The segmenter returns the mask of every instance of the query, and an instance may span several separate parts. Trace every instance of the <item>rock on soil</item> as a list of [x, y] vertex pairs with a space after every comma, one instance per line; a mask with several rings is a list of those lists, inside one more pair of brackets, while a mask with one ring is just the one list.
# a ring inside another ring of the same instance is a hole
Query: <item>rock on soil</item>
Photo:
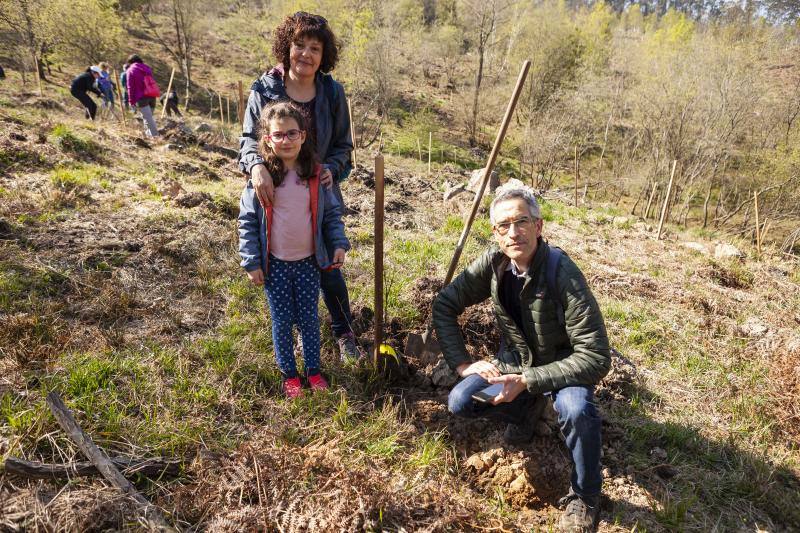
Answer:
[[715, 248], [714, 257], [718, 259], [735, 258], [742, 258], [746, 255], [733, 245], [725, 243], [719, 243]]
[[[476, 169], [472, 171], [466, 189], [472, 192], [477, 193], [480, 187], [485, 169], [481, 168], [482, 169]], [[490, 176], [485, 193], [494, 193], [494, 192], [500, 184], [498, 172], [493, 170]]]

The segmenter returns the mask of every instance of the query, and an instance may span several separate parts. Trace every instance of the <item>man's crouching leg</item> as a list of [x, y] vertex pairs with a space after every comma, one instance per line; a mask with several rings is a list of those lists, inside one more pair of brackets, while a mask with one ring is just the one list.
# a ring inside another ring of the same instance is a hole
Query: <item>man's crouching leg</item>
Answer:
[[573, 459], [573, 466], [570, 493], [561, 500], [566, 507], [559, 524], [561, 531], [595, 531], [599, 517], [599, 509], [602, 480], [600, 463], [601, 447], [601, 421], [593, 397], [593, 386], [572, 386], [554, 392], [554, 407], [558, 415], [559, 424]]
[[508, 424], [503, 436], [507, 444], [522, 444], [530, 441], [534, 434], [535, 426], [546, 402], [542, 396], [537, 396], [538, 401], [534, 401], [534, 397], [526, 391], [521, 392], [512, 402], [505, 402], [495, 405], [488, 402], [477, 401], [472, 398], [473, 394], [490, 386], [490, 383], [478, 374], [472, 374], [465, 378], [453, 388], [448, 398], [448, 407], [450, 412], [457, 416], [468, 418], [482, 417], [499, 421]]
[[491, 385], [487, 381], [478, 374], [473, 374], [468, 376], [458, 383], [451, 391], [448, 397], [448, 410], [454, 415], [467, 418], [472, 418], [483, 416], [491, 404], [478, 402], [473, 399], [472, 395], [479, 391]]

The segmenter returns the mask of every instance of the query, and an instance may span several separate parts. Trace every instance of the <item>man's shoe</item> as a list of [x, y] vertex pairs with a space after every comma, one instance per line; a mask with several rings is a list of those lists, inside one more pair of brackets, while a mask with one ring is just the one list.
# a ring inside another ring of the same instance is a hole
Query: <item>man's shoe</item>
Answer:
[[362, 353], [356, 342], [355, 336], [351, 331], [337, 338], [337, 344], [339, 348], [340, 356], [342, 361], [356, 361], [362, 357]]
[[329, 385], [321, 373], [318, 373], [313, 375], [309, 375], [307, 378], [310, 388], [314, 391], [319, 391], [328, 389]]
[[301, 381], [299, 377], [295, 377], [289, 378], [283, 381], [282, 389], [284, 394], [287, 398], [292, 399], [296, 398], [302, 395], [303, 390]]
[[569, 494], [559, 501], [559, 506], [566, 506], [559, 522], [558, 528], [561, 533], [591, 533], [596, 532], [599, 520], [600, 500], [599, 495], [592, 498], [582, 498], [570, 490]]
[[537, 395], [528, 405], [522, 421], [518, 424], [508, 424], [504, 432], [503, 437], [504, 441], [508, 444], [514, 445], [525, 444], [531, 441], [535, 433], [537, 424], [547, 403], [546, 398], [542, 395]]

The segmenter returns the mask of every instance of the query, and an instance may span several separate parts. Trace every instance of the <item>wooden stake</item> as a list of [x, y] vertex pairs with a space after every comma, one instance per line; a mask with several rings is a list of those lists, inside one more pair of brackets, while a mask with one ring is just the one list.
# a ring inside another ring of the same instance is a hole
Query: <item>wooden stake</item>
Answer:
[[227, 95], [225, 99], [226, 101], [226, 114], [228, 122], [228, 125], [230, 125], [231, 121], [230, 104], [230, 100], [228, 96]]
[[220, 113], [220, 117], [221, 123], [224, 128], [225, 124], [225, 119], [223, 107], [221, 94], [217, 93], [220, 109], [219, 108]]
[[374, 362], [377, 368], [379, 360], [383, 329], [383, 255], [384, 233], [384, 158], [380, 153], [375, 157], [374, 168], [375, 193], [374, 224], [375, 243], [374, 248], [374, 267], [375, 275], [374, 298]]
[[43, 88], [41, 79], [39, 71], [39, 67], [38, 58], [34, 51], [33, 56], [35, 74], [37, 81], [39, 93], [39, 96], [43, 96]]
[[418, 150], [418, 157], [420, 161], [424, 160], [422, 158], [421, 145], [419, 137], [416, 138]]
[[357, 165], [356, 148], [357, 140], [355, 131], [355, 127], [353, 119], [352, 109], [350, 101], [348, 97], [347, 102], [348, 110], [350, 125], [351, 133], [351, 137], [353, 145], [353, 149], [351, 154], [353, 166], [355, 169]]
[[758, 192], [759, 191], [754, 191], [754, 199], [755, 221], [755, 233], [756, 239], [757, 253], [760, 259], [761, 253], [761, 230], [759, 218]]
[[677, 162], [678, 161], [674, 159], [670, 178], [666, 192], [658, 229], [657, 240], [660, 240], [662, 234], [663, 224], [664, 224], [670, 199], [672, 189]]
[[243, 89], [243, 85], [240, 79], [237, 83], [238, 87], [238, 117], [240, 126], [242, 126], [244, 117], [245, 107], [245, 103]]
[[173, 66], [170, 78], [168, 83], [167, 90], [165, 94], [164, 104], [166, 104], [162, 106], [161, 120], [165, 117], [166, 109], [169, 99], [169, 94], [170, 94], [174, 78], [175, 69]]
[[431, 172], [431, 163], [432, 141], [432, 132], [429, 131], [429, 135], [428, 154], [428, 163], [427, 174], [428, 178], [430, 178]]
[[658, 187], [658, 182], [654, 182], [653, 187], [649, 196], [647, 204], [644, 213], [644, 219], [649, 218], [650, 209]]
[[578, 205], [578, 192], [579, 170], [578, 147], [576, 144], [574, 151], [575, 159], [575, 177], [574, 198], [574, 202], [576, 208]]
[[122, 94], [121, 79], [116, 71], [114, 67], [112, 67], [112, 74], [116, 83], [117, 92], [119, 104], [121, 111], [122, 118], [123, 124], [127, 126], [126, 106], [123, 100]]
[[81, 428], [70, 411], [65, 405], [57, 392], [51, 391], [47, 396], [46, 401], [57, 422], [81, 451], [95, 466], [100, 473], [112, 484], [139, 504], [143, 511], [145, 521], [149, 522], [155, 529], [165, 531], [176, 531], [167, 522], [158, 508], [154, 506], [136, 490], [134, 486], [123, 476], [108, 457]]

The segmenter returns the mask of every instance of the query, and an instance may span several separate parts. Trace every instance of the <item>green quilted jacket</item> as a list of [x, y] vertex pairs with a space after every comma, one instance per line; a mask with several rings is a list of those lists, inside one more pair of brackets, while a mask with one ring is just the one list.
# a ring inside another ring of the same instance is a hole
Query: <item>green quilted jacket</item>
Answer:
[[565, 326], [560, 325], [555, 303], [549, 298], [545, 271], [550, 247], [540, 239], [529, 273], [532, 277], [525, 280], [521, 295], [523, 333], [500, 303], [500, 283], [510, 259], [494, 246], [466, 268], [454, 281], [440, 292], [433, 304], [433, 323], [447, 364], [454, 369], [461, 364], [471, 362], [457, 320], [466, 307], [477, 304], [491, 297], [502, 340], [501, 349], [493, 362], [503, 374], [523, 374], [529, 392], [535, 394], [560, 389], [567, 386], [595, 384], [608, 373], [610, 366], [610, 349], [605, 326], [599, 307], [578, 267], [565, 253], [561, 258], [556, 278], [556, 285], [565, 316]]

